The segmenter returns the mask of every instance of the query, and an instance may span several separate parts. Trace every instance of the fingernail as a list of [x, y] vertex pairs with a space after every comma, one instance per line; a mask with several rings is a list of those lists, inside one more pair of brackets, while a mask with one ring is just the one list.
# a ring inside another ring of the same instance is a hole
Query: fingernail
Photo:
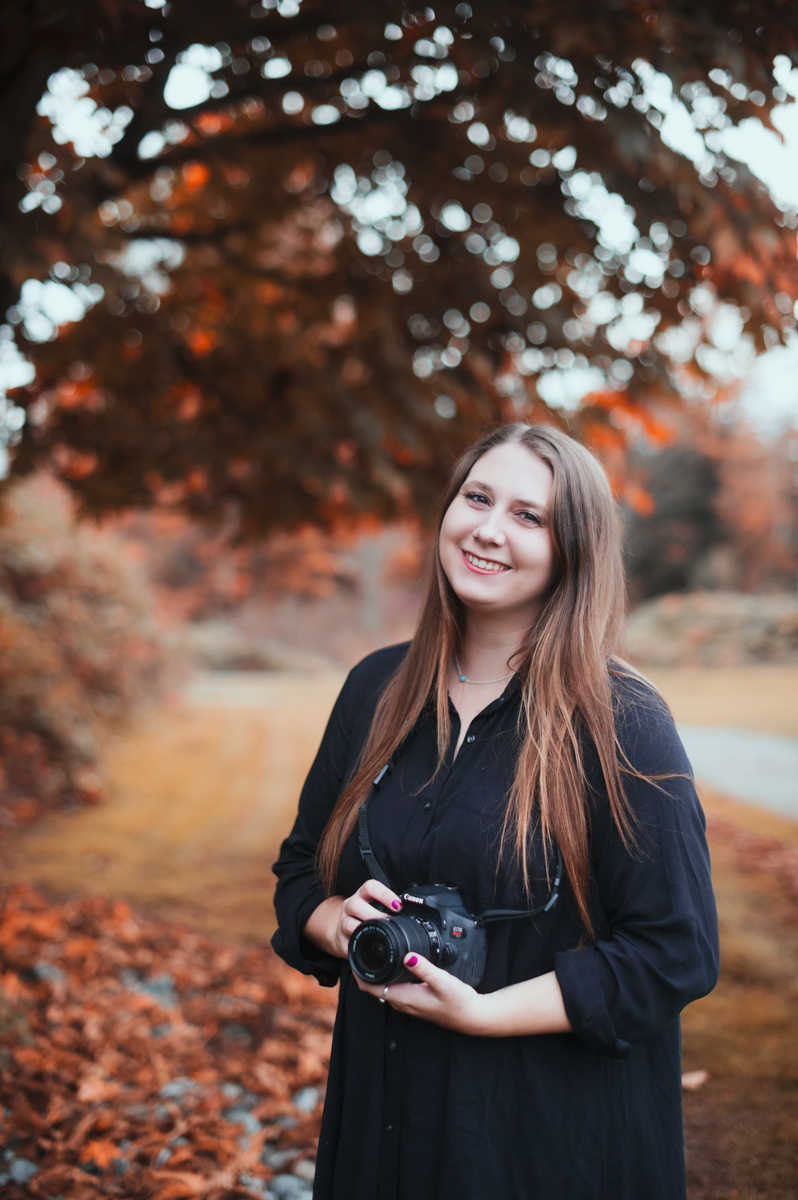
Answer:
[[402, 907], [400, 902], [398, 900], [394, 900], [393, 902], [392, 900], [392, 907], [394, 910], [398, 910]]
[[416, 966], [418, 962], [418, 959], [416, 955], [411, 955], [406, 961], [406, 965], [412, 968]]

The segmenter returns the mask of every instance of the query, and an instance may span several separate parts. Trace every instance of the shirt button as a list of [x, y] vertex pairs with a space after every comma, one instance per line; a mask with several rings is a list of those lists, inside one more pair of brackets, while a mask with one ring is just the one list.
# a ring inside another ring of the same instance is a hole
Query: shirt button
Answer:
[[430, 802], [426, 802], [424, 806], [424, 811], [428, 811], [431, 807], [431, 803]]
[[475, 740], [475, 735], [471, 734], [472, 735], [468, 735], [466, 739], [467, 743], [473, 743]]
[[389, 1049], [394, 1052], [397, 1048], [397, 1042], [393, 1039], [389, 1044]]
[[393, 1125], [389, 1123], [386, 1127], [386, 1132], [392, 1132], [393, 1130]]

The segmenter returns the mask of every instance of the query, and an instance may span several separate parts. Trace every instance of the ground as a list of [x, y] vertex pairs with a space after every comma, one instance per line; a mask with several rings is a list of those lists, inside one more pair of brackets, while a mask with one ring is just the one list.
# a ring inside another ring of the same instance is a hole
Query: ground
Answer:
[[[271, 863], [290, 824], [300, 786], [342, 677], [335, 674], [273, 675], [199, 677], [183, 698], [141, 718], [106, 747], [109, 799], [105, 806], [48, 816], [37, 825], [8, 836], [2, 850], [5, 881], [27, 880], [51, 896], [106, 896], [127, 901], [151, 918], [181, 922], [215, 937], [245, 945], [263, 944], [273, 929]], [[723, 973], [715, 993], [687, 1009], [683, 1017], [684, 1071], [708, 1071], [709, 1082], [685, 1096], [690, 1200], [795, 1200], [798, 1173], [798, 824], [704, 791], [722, 933]], [[653, 673], [679, 721], [721, 725], [798, 737], [798, 668], [763, 668], [667, 670]]]

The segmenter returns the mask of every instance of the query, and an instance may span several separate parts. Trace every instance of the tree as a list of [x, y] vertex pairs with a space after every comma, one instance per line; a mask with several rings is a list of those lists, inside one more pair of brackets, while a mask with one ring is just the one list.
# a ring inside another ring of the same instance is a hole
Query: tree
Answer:
[[[601, 453], [615, 475], [630, 436], [664, 437], [651, 400], [712, 392], [711, 372], [734, 369], [711, 341], [718, 317], [737, 320], [751, 350], [774, 343], [793, 327], [792, 304], [798, 292], [794, 213], [782, 213], [747, 169], [722, 153], [723, 128], [755, 115], [768, 125], [773, 104], [787, 94], [775, 84], [774, 57], [798, 52], [798, 14], [788, 4], [620, 0], [444, 5], [414, 13], [393, 2], [267, 0], [266, 4], [100, 0], [32, 2], [0, 9], [10, 72], [1, 98], [4, 208], [11, 214], [0, 255], [18, 341], [37, 366], [37, 380], [16, 398], [29, 414], [13, 459], [17, 473], [50, 462], [92, 512], [155, 500], [207, 517], [235, 507], [245, 534], [305, 520], [339, 521], [365, 510], [382, 517], [428, 507], [453, 454], [487, 422], [520, 414], [564, 421]], [[65, 95], [85, 88], [82, 104], [104, 107], [100, 154], [90, 156], [64, 115]], [[86, 315], [57, 336], [46, 315], [60, 285]], [[694, 161], [670, 146], [669, 112], [691, 113]], [[193, 107], [169, 108], [180, 74], [199, 90]], [[28, 285], [16, 299], [22, 280], [50, 277], [50, 291]], [[613, 204], [624, 229], [612, 231], [607, 215]], [[567, 389], [591, 389], [579, 407]]]

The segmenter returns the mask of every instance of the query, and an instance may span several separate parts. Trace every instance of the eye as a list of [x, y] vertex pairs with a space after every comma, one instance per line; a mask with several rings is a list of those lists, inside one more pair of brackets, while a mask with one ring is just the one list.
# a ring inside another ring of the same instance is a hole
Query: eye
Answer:
[[470, 501], [481, 504], [485, 504], [489, 503], [488, 499], [484, 494], [476, 492], [467, 492], [464, 497]]
[[543, 523], [542, 519], [539, 514], [529, 510], [520, 510], [517, 515], [526, 523], [529, 523], [536, 526], [541, 526]]

